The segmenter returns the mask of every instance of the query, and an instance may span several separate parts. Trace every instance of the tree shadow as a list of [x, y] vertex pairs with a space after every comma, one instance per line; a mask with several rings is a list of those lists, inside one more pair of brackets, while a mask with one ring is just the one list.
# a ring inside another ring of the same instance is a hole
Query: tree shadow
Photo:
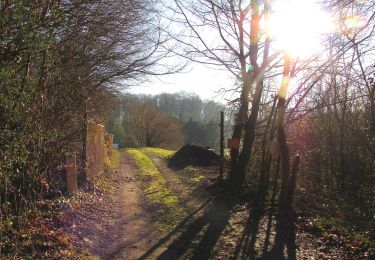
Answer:
[[[275, 226], [277, 210], [276, 211], [277, 191], [276, 182], [272, 190], [272, 194], [270, 203], [267, 202], [268, 190], [266, 185], [262, 190], [261, 185], [254, 198], [249, 203], [250, 214], [241, 236], [236, 245], [235, 251], [232, 259], [279, 259], [274, 254], [272, 246], [275, 243], [272, 231], [275, 231]], [[291, 243], [293, 245], [287, 247], [288, 251], [287, 255], [289, 259], [295, 259], [296, 251], [296, 245]], [[291, 230], [290, 233], [295, 232], [295, 230]]]
[[[187, 218], [179, 224], [174, 230], [149, 249], [140, 259], [145, 259], [151, 255], [154, 251], [167, 242], [180, 230], [182, 230], [181, 234], [179, 234], [167, 248], [166, 250], [159, 255], [157, 259], [177, 259], [185, 254], [188, 250], [192, 250], [188, 253], [191, 255], [190, 259], [208, 259], [212, 254], [212, 252], [222, 232], [227, 225], [231, 210], [235, 204], [234, 200], [228, 198], [223, 194], [212, 199], [212, 201], [205, 205], [201, 206], [201, 209], [196, 210], [194, 214], [208, 205], [204, 212], [194, 220], [190, 224]], [[193, 241], [197, 240], [201, 239], [197, 245], [192, 245]], [[192, 215], [188, 218], [191, 219]]]
[[266, 257], [269, 253], [268, 251], [270, 244], [271, 233], [273, 217], [274, 215], [274, 210], [272, 206], [271, 207], [271, 208], [269, 212], [268, 211], [267, 221], [267, 225], [265, 239], [262, 252], [263, 258], [267, 258]]
[[[238, 198], [232, 198], [224, 193], [203, 205], [180, 223], [171, 233], [164, 237], [156, 244], [149, 249], [140, 259], [147, 259], [152, 253], [165, 244], [170, 243], [168, 246], [156, 259], [179, 259], [183, 257], [190, 259], [209, 259], [213, 257], [215, 247], [221, 235], [228, 224], [232, 210], [238, 202]], [[266, 202], [267, 193], [259, 190], [249, 204], [250, 213], [242, 233], [237, 235], [239, 238], [231, 255], [230, 259], [274, 259], [270, 250], [271, 244], [271, 233], [273, 229], [275, 210], [274, 200], [269, 206]], [[204, 212], [197, 213], [204, 208]]]
[[[237, 245], [233, 259], [284, 259], [275, 254], [271, 246], [275, 241], [271, 241], [271, 233], [276, 216], [275, 197], [273, 193], [270, 206], [266, 202], [266, 193], [259, 193], [252, 202], [251, 207], [251, 212], [240, 240]], [[286, 244], [287, 248], [287, 259], [296, 259], [296, 247], [295, 240], [289, 238], [296, 234], [294, 224], [289, 231], [287, 239], [287, 243], [290, 239], [290, 244]], [[261, 223], [265, 225], [265, 231], [260, 232]], [[256, 242], [258, 246], [256, 249]]]
[[266, 194], [263, 190], [259, 190], [253, 200], [249, 204], [249, 208], [251, 211], [245, 227], [239, 240], [237, 243], [232, 259], [253, 259], [258, 258], [255, 248], [255, 245], [257, 241], [257, 236], [259, 232], [260, 221], [264, 215], [266, 206], [265, 201]]
[[180, 231], [189, 221], [196, 214], [208, 205], [212, 199], [209, 199], [198, 208], [183, 219], [172, 231], [162, 238], [155, 244], [142, 255], [139, 259], [146, 259], [156, 250], [171, 239], [173, 235]]

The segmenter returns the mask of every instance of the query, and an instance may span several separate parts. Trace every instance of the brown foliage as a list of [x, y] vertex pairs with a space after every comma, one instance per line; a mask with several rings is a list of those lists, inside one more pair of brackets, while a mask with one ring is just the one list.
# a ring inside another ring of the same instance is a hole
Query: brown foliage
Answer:
[[165, 114], [146, 104], [135, 104], [130, 110], [130, 114], [129, 127], [136, 145], [143, 147], [145, 146], [150, 147], [177, 148], [181, 146], [183, 142], [183, 138], [180, 127], [177, 120]]

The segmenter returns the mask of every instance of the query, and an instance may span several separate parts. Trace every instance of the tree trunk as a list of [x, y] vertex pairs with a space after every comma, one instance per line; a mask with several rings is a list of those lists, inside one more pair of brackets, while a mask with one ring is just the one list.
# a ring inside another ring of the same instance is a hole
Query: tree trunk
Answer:
[[242, 184], [243, 184], [245, 179], [247, 167], [251, 157], [251, 153], [253, 144], [255, 139], [255, 131], [258, 115], [262, 93], [263, 87], [263, 83], [262, 81], [257, 84], [253, 102], [252, 103], [251, 112], [249, 117], [247, 121], [246, 121], [243, 145], [239, 158], [236, 173], [231, 177], [235, 177], [232, 182], [236, 188], [240, 189]]
[[[245, 126], [245, 133], [242, 150], [237, 149], [231, 149], [231, 169], [229, 178], [229, 182], [235, 192], [240, 192], [245, 179], [246, 171], [247, 166], [250, 160], [250, 156], [255, 135], [255, 128], [259, 109], [259, 105], [263, 87], [263, 65], [261, 70], [257, 63], [259, 47], [260, 16], [259, 11], [259, 0], [251, 0], [252, 14], [250, 22], [250, 35], [249, 58], [251, 66], [246, 73], [246, 64], [243, 51], [243, 39], [242, 37], [240, 42], [241, 46], [241, 64], [243, 79], [244, 81], [241, 96], [241, 102], [239, 112], [237, 116], [233, 132], [232, 138], [241, 140], [242, 132]], [[248, 118], [249, 98], [249, 93], [255, 81], [256, 83], [256, 87], [250, 115]], [[268, 51], [265, 47], [264, 57], [268, 58]], [[243, 36], [243, 29], [241, 26], [240, 31], [240, 36]], [[245, 18], [241, 12], [241, 19]], [[265, 58], [263, 62], [265, 65]], [[245, 72], [243, 69], [245, 65]]]
[[[286, 240], [286, 237], [288, 233], [288, 223], [287, 198], [290, 176], [290, 172], [289, 153], [287, 145], [286, 140], [285, 132], [283, 127], [278, 126], [278, 139], [280, 152], [282, 180], [279, 201], [279, 210], [277, 218], [276, 229], [275, 243], [273, 251], [274, 255], [277, 259], [282, 259], [284, 254], [283, 251]], [[285, 98], [281, 103], [285, 105]]]
[[[239, 112], [238, 112], [233, 130], [232, 139], [236, 139], [241, 140], [242, 136], [242, 132], [246, 121], [248, 116], [248, 109], [250, 89], [252, 84], [252, 80], [248, 74], [246, 75], [244, 81], [241, 95]], [[231, 148], [230, 153], [231, 158], [229, 182], [232, 184], [239, 183], [237, 180], [238, 179], [237, 174], [238, 176], [238, 168], [239, 148]]]
[[289, 82], [290, 60], [290, 56], [287, 54], [285, 54], [284, 65], [283, 77], [281, 86], [278, 95], [278, 102], [277, 131], [277, 137], [279, 146], [281, 162], [281, 167], [282, 179], [280, 195], [279, 200], [279, 210], [277, 218], [276, 227], [276, 233], [275, 242], [273, 250], [273, 256], [277, 259], [281, 259], [284, 255], [283, 251], [286, 240], [286, 237], [288, 233], [288, 224], [287, 197], [289, 185], [290, 177], [290, 170], [289, 153], [284, 127], [284, 122], [286, 106], [286, 99], [287, 87]]

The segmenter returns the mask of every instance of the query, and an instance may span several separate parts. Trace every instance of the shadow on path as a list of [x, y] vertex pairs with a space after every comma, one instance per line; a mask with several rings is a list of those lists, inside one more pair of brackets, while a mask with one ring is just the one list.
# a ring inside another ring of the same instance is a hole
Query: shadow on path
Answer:
[[[249, 204], [250, 214], [243, 232], [236, 246], [232, 259], [253, 259], [264, 258], [258, 255], [255, 249], [255, 245], [257, 241], [257, 237], [259, 230], [260, 222], [264, 215], [265, 211], [265, 193], [259, 190], [254, 199]], [[268, 241], [264, 241], [265, 244], [269, 243]], [[266, 239], [269, 239], [269, 236], [266, 236]]]
[[[223, 196], [219, 196], [207, 202], [187, 217], [170, 233], [149, 249], [140, 259], [146, 259], [158, 248], [172, 239], [174, 241], [155, 259], [177, 259], [182, 256], [188, 251], [191, 256], [189, 259], [207, 259], [212, 255], [212, 251], [216, 243], [227, 224], [230, 216], [230, 212], [235, 202], [229, 200]], [[197, 240], [197, 238], [201, 238], [197, 245], [193, 247], [192, 242]], [[182, 229], [182, 232], [175, 238], [172, 236]], [[205, 208], [204, 213], [196, 214], [203, 209]], [[204, 234], [200, 237], [201, 232]], [[196, 219], [192, 220], [193, 217]]]
[[[224, 194], [207, 202], [184, 219], [174, 230], [164, 237], [149, 249], [140, 259], [147, 259], [157, 250], [164, 246], [164, 251], [153, 256], [152, 259], [212, 259], [217, 253], [215, 247], [224, 230], [229, 223], [234, 206], [239, 202], [236, 200], [230, 199]], [[238, 240], [234, 245], [235, 248], [229, 249], [232, 252], [227, 251], [231, 255], [228, 259], [272, 259], [268, 250], [270, 245], [273, 213], [265, 214], [266, 210], [265, 195], [259, 192], [248, 205], [251, 212], [242, 233], [236, 234]], [[216, 248], [220, 250], [227, 250], [227, 248], [223, 249]], [[263, 222], [265, 226], [263, 231]]]

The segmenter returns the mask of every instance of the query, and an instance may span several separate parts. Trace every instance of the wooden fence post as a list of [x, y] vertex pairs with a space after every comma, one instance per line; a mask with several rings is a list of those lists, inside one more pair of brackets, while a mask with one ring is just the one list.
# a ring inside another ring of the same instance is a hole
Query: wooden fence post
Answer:
[[222, 110], [220, 113], [221, 122], [220, 123], [220, 172], [219, 181], [221, 181], [223, 180], [224, 162], [224, 113]]

